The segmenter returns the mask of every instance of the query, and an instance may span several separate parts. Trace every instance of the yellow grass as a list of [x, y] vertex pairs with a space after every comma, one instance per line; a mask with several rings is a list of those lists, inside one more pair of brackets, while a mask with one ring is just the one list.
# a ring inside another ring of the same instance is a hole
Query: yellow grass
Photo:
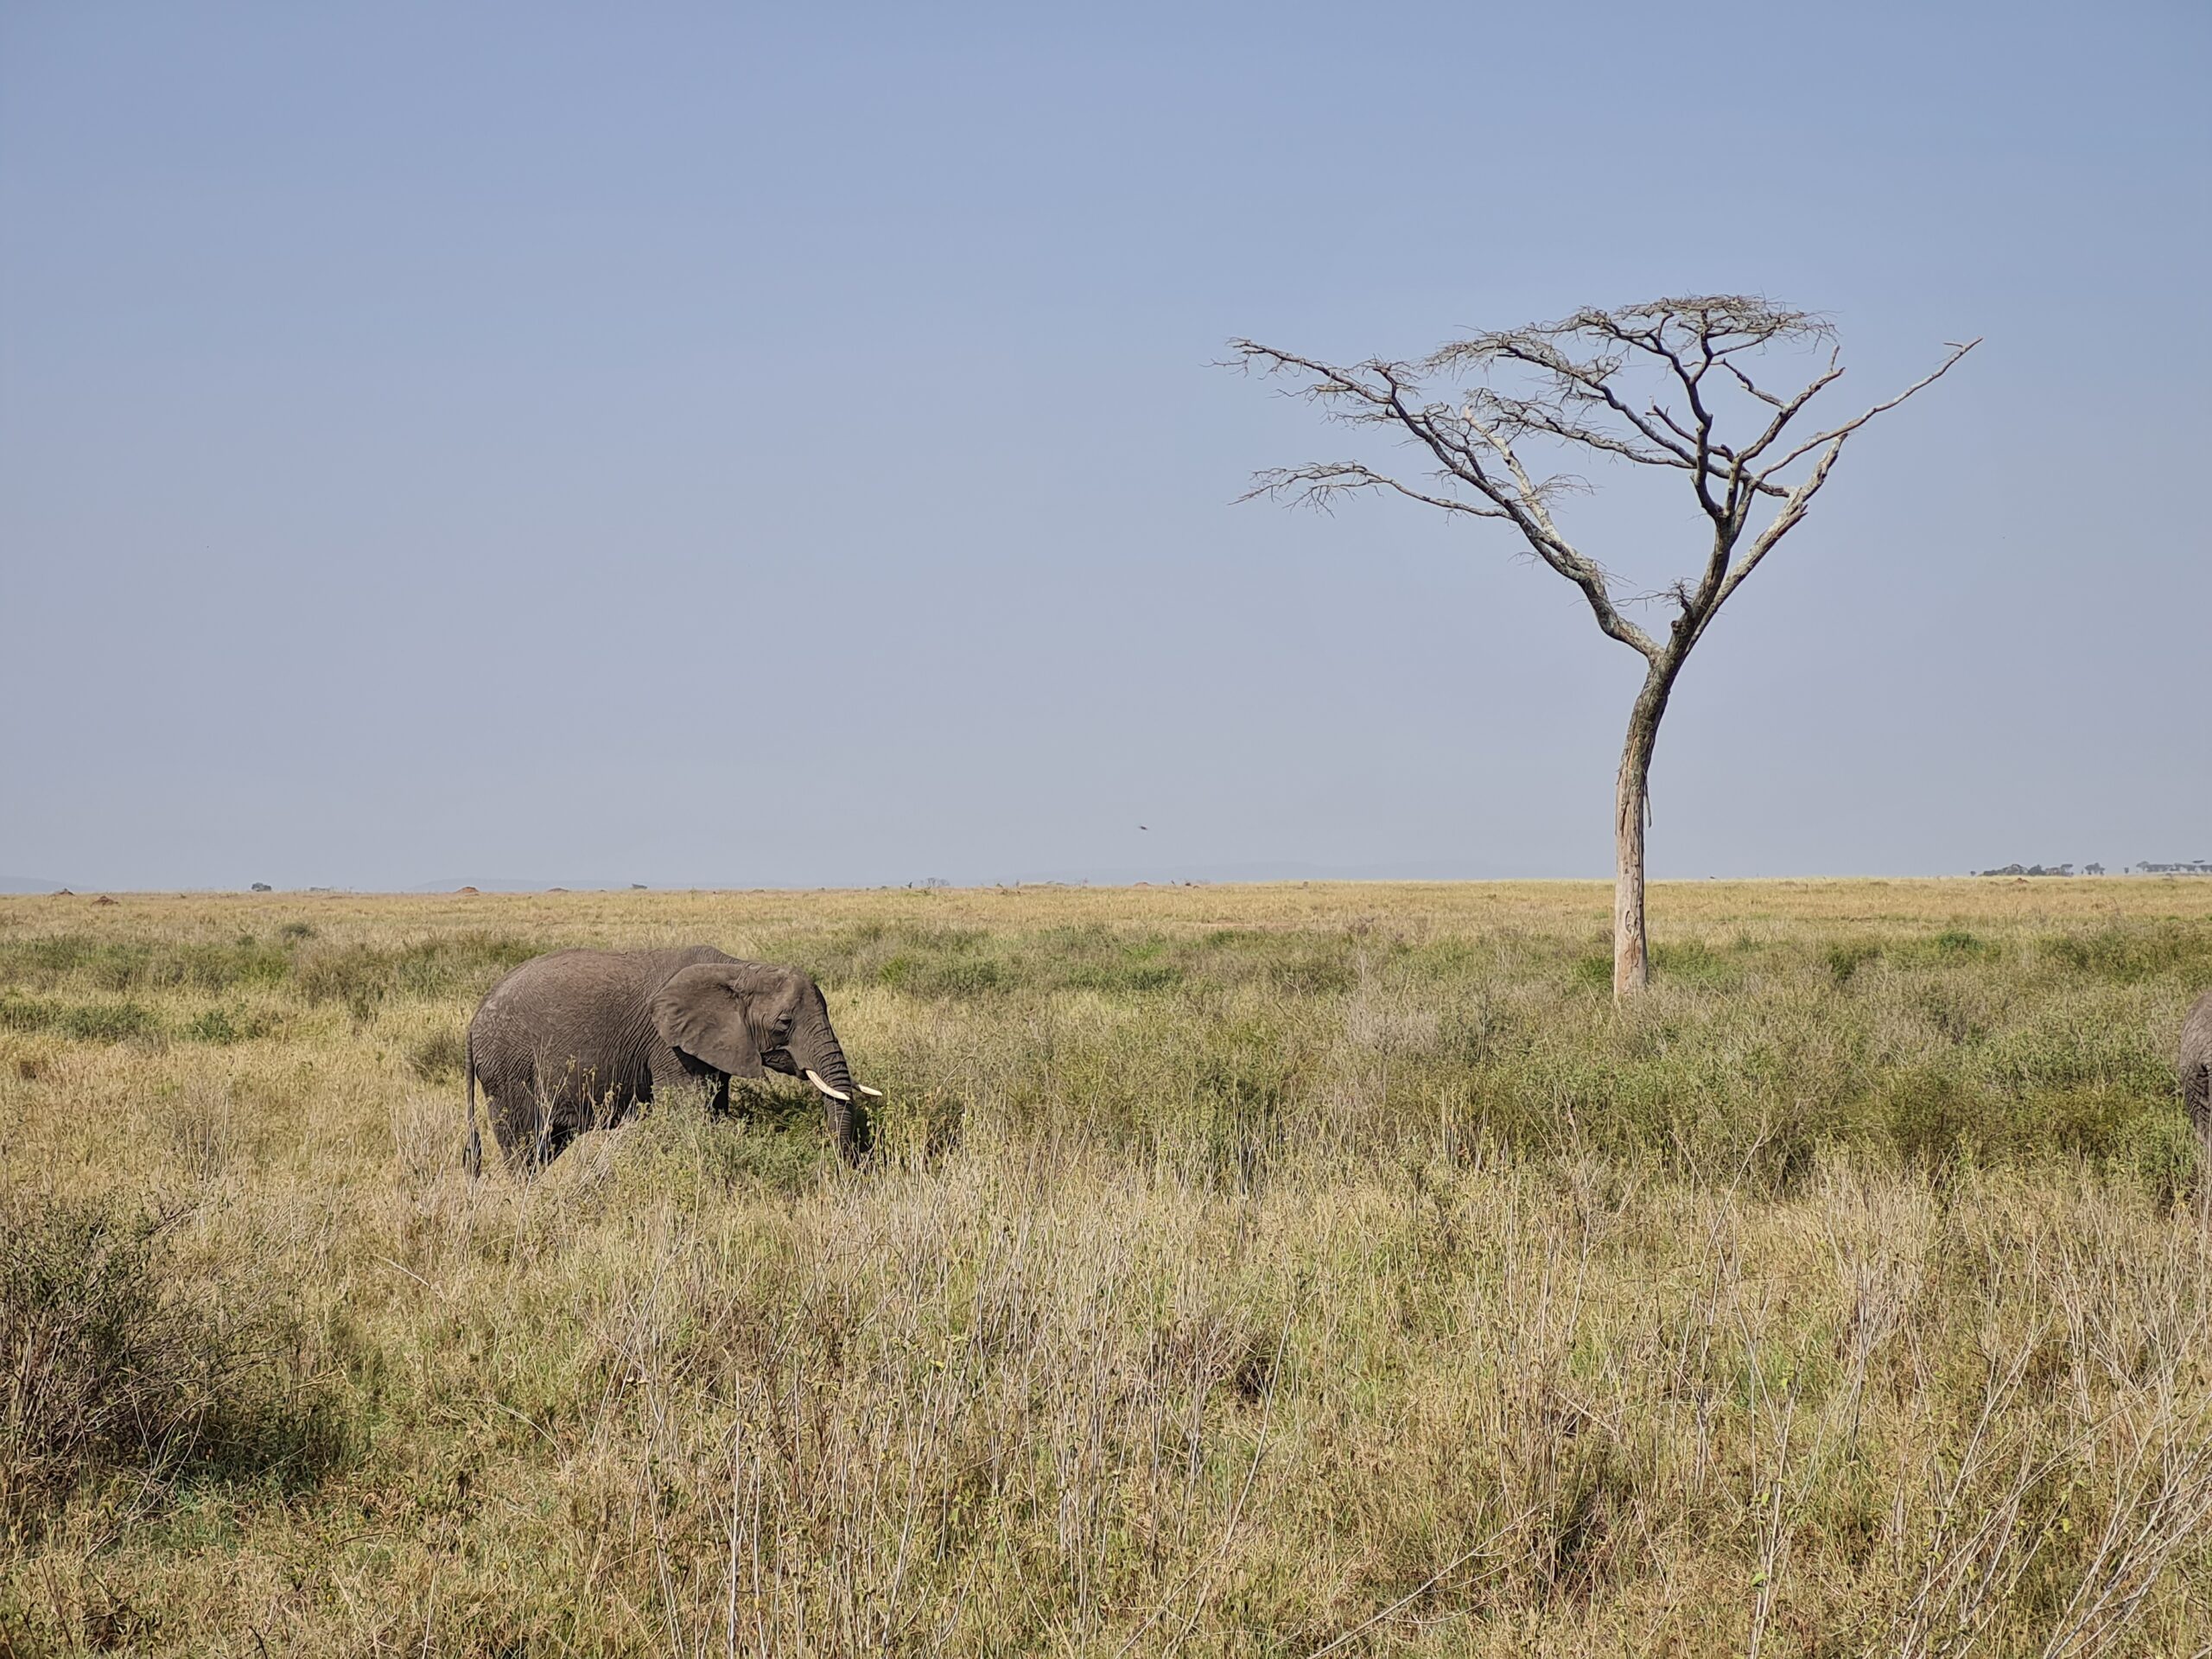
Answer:
[[[23, 1402], [98, 1389], [60, 1362], [52, 1264], [0, 1284], [0, 1653], [2180, 1653], [2212, 1642], [2212, 1268], [2169, 1052], [2183, 1007], [2212, 976], [2212, 880], [1675, 883], [1654, 888], [1655, 995], [1618, 1014], [1602, 992], [1609, 891], [1592, 883], [790, 893], [43, 898], [0, 900], [0, 1223], [139, 1274], [148, 1306], [88, 1268], [67, 1295], [142, 1320], [137, 1373], [99, 1384], [130, 1408], [73, 1451]], [[887, 1089], [868, 1167], [841, 1169], [795, 1092], [756, 1087], [727, 1121], [682, 1102], [582, 1144], [535, 1185], [464, 1179], [453, 1038], [503, 963], [542, 947], [698, 942], [807, 965], [822, 977], [857, 1076]]]

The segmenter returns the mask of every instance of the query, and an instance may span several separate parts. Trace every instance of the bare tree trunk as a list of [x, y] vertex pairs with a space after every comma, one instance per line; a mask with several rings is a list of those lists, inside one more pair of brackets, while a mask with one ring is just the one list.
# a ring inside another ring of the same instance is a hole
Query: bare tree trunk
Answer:
[[1645, 831], [1649, 816], [1649, 772], [1656, 736], [1678, 664], [1663, 661], [1654, 664], [1633, 706], [1617, 782], [1616, 819], [1616, 889], [1614, 915], [1614, 995], [1616, 1001], [1643, 993], [1649, 983], [1645, 912]]
[[1646, 989], [1649, 974], [1645, 924], [1644, 866], [1644, 818], [1646, 809], [1646, 779], [1624, 757], [1617, 785], [1616, 845], [1617, 875], [1614, 914], [1614, 996], [1617, 1002]]

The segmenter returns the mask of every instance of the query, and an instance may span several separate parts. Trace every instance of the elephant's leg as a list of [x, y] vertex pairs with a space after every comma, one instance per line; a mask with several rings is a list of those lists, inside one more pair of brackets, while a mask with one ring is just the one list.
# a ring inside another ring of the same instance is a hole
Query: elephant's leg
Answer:
[[690, 1059], [673, 1049], [662, 1046], [649, 1055], [650, 1098], [665, 1101], [690, 1091], [706, 1096], [711, 1107], [718, 1103], [726, 1109], [728, 1081], [724, 1076]]
[[526, 1090], [511, 1089], [506, 1094], [492, 1096], [487, 1103], [503, 1160], [511, 1172], [519, 1173], [526, 1169], [535, 1152], [541, 1117], [533, 1093]]
[[2200, 1120], [2196, 1128], [2200, 1158], [2197, 1181], [2197, 1206], [2200, 1221], [2212, 1227], [2212, 1124]]
[[527, 1142], [526, 1118], [517, 1108], [523, 1093], [512, 1072], [487, 1064], [480, 1068], [477, 1077], [482, 1088], [484, 1110], [493, 1129], [504, 1162], [512, 1169], [515, 1166], [520, 1147]]
[[563, 1152], [578, 1134], [578, 1103], [571, 1083], [557, 1091], [545, 1088], [542, 1084], [534, 1095], [535, 1120], [532, 1160], [542, 1170]]
[[2196, 1183], [2199, 1217], [2212, 1223], [2212, 1061], [2193, 1065], [2185, 1060], [2181, 1082], [2184, 1103], [2199, 1145], [2200, 1160]]
[[505, 1161], [511, 1172], [520, 1173], [542, 1166], [552, 1154], [552, 1134], [556, 1119], [555, 1103], [532, 1069], [509, 1071], [487, 1089], [492, 1119]]

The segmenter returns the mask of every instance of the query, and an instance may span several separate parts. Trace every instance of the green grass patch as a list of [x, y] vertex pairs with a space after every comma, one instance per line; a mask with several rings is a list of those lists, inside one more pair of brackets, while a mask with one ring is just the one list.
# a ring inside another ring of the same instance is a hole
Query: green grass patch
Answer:
[[483, 933], [461, 933], [432, 938], [395, 948], [359, 944], [303, 950], [296, 960], [293, 976], [302, 997], [312, 1007], [341, 1003], [359, 1020], [364, 1020], [388, 998], [427, 999], [463, 995], [479, 997], [510, 969], [551, 948], [540, 942]]
[[281, 984], [293, 970], [293, 957], [283, 945], [246, 936], [230, 943], [115, 941], [74, 935], [60, 935], [0, 942], [0, 985], [48, 990], [67, 983], [111, 992], [185, 989], [217, 993], [235, 988]]
[[11, 991], [0, 994], [0, 1028], [26, 1032], [48, 1032], [82, 1041], [113, 1043], [160, 1035], [162, 1023], [152, 1011], [134, 1001], [76, 1003], [22, 996]]
[[2156, 979], [2171, 979], [2198, 987], [2212, 984], [2212, 939], [2203, 929], [2171, 924], [2109, 927], [2091, 931], [2048, 935], [2035, 940], [2036, 952], [2045, 963], [2071, 974], [2105, 982], [2126, 984]]

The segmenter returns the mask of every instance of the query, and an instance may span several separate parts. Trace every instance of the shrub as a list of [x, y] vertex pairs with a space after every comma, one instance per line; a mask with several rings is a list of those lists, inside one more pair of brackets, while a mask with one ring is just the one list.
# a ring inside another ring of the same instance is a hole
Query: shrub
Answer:
[[678, 1090], [649, 1107], [625, 1134], [618, 1160], [618, 1187], [625, 1202], [672, 1200], [688, 1208], [714, 1196], [740, 1191], [794, 1193], [836, 1166], [836, 1153], [820, 1131], [816, 1103], [741, 1082], [732, 1086], [732, 1113], [715, 1115], [696, 1092]]
[[466, 1031], [444, 1025], [410, 1048], [407, 1054], [408, 1067], [416, 1077], [427, 1083], [457, 1081], [462, 1077], [467, 1058]]
[[1831, 979], [1839, 986], [1848, 983], [1861, 969], [1882, 959], [1883, 950], [1879, 944], [1867, 942], [1831, 944], [1825, 952], [1825, 958]]
[[2004, 1161], [2012, 1151], [2018, 1125], [2007, 1098], [1940, 1071], [1901, 1071], [1883, 1079], [1880, 1106], [1892, 1146], [1905, 1163], [1929, 1171], [1940, 1171], [1957, 1162], [1984, 1164]]
[[289, 1309], [237, 1306], [236, 1298], [194, 1296], [180, 1281], [165, 1245], [162, 1217], [121, 1212], [97, 1201], [0, 1192], [0, 1235], [10, 1242], [0, 1256], [0, 1529], [34, 1532], [86, 1478], [103, 1469], [131, 1471], [150, 1484], [195, 1471], [213, 1476], [311, 1475], [330, 1466], [344, 1446], [343, 1424], [329, 1397], [284, 1361], [299, 1338]]
[[226, 1046], [268, 1035], [268, 1022], [256, 1015], [217, 1007], [205, 1010], [183, 1027], [181, 1033], [189, 1040], [219, 1046]]

